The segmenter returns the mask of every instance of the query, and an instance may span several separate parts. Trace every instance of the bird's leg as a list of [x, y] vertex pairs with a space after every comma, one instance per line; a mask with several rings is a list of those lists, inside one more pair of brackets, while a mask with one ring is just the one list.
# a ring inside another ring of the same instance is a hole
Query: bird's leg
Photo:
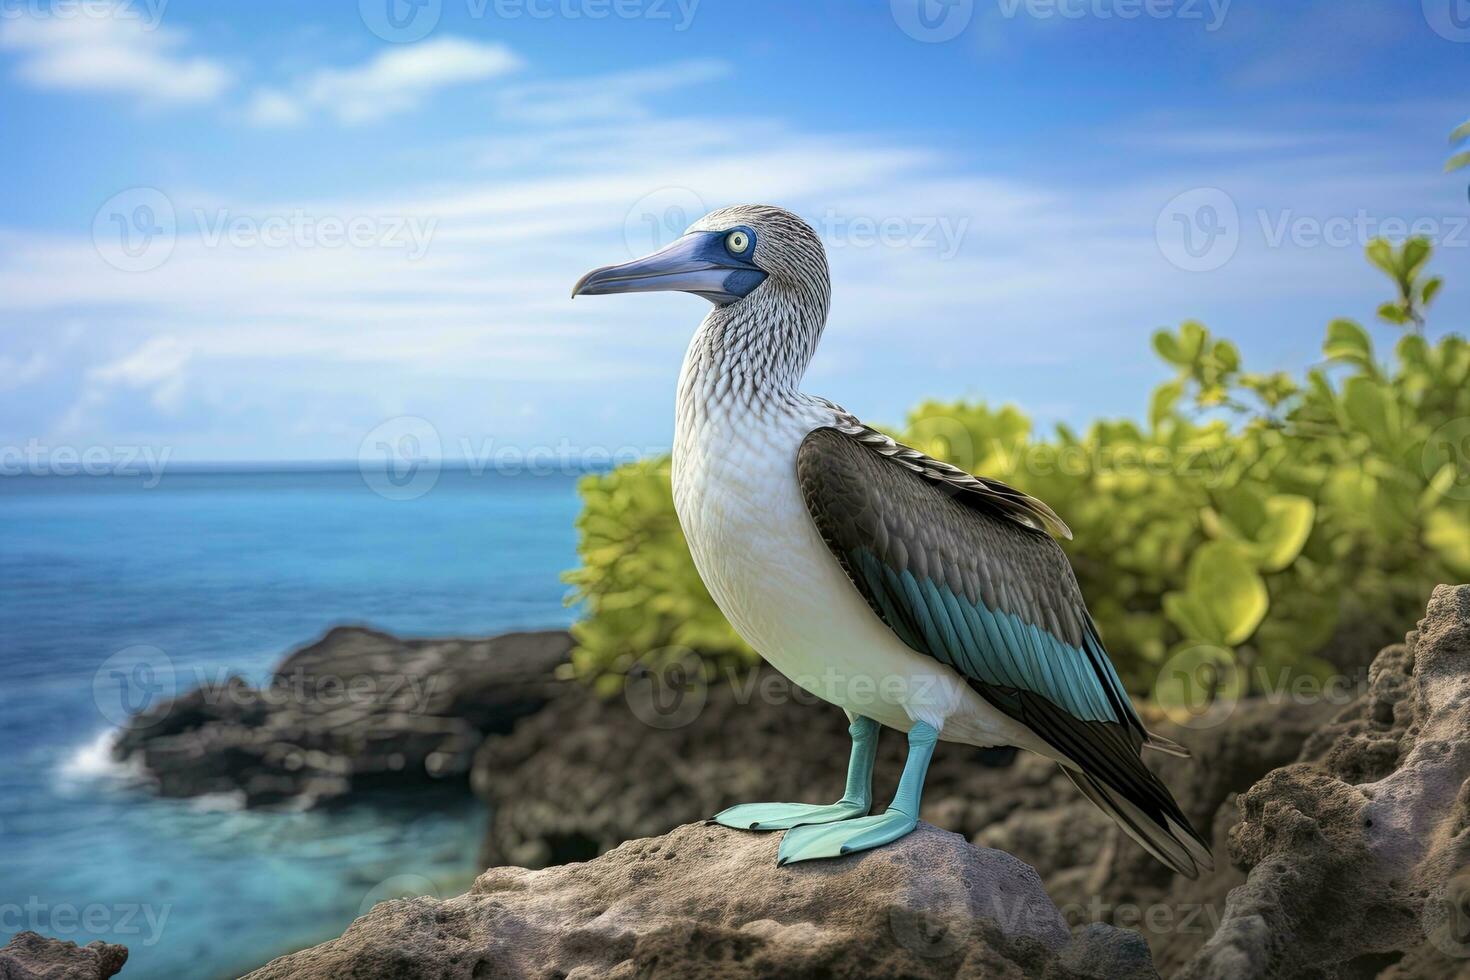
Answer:
[[760, 803], [739, 805], [726, 809], [711, 819], [719, 824], [738, 829], [761, 830], [780, 830], [806, 824], [827, 823], [863, 816], [868, 813], [872, 802], [871, 782], [880, 728], [877, 722], [860, 716], [852, 716], [849, 728], [852, 744], [844, 795], [838, 802], [828, 805], [789, 803]]
[[878, 847], [898, 839], [913, 830], [917, 823], [923, 783], [939, 734], [938, 730], [925, 722], [916, 722], [908, 734], [909, 752], [894, 800], [884, 813], [867, 816], [830, 826], [797, 826], [784, 835], [778, 854], [778, 864], [838, 856], [852, 852]]

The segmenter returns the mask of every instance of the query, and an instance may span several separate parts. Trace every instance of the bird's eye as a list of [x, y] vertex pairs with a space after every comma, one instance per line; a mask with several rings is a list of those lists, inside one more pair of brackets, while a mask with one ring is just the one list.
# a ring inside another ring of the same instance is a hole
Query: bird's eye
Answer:
[[727, 235], [725, 242], [729, 251], [736, 254], [745, 252], [748, 248], [750, 244], [750, 238], [749, 234], [741, 230], [734, 230]]

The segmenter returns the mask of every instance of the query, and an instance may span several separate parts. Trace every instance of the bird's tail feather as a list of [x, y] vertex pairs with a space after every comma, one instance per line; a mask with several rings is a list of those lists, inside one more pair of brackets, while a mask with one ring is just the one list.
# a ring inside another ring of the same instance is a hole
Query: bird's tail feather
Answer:
[[1178, 873], [1192, 879], [1197, 878], [1200, 869], [1214, 870], [1213, 860], [1207, 845], [1187, 823], [1161, 811], [1157, 817], [1151, 815], [1118, 790], [1092, 774], [1062, 764], [1061, 769], [1087, 797], [1153, 856]]
[[1188, 748], [1154, 732], [1148, 731], [1142, 747], [1147, 748], [1169, 755], [1182, 758], [1189, 758], [1191, 754]]

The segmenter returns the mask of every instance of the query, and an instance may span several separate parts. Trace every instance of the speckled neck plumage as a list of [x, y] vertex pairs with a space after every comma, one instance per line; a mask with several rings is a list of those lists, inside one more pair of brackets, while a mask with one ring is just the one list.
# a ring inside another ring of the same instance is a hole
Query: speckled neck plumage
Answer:
[[737, 415], [748, 413], [764, 414], [779, 406], [793, 406], [803, 400], [799, 392], [800, 381], [817, 348], [827, 316], [829, 289], [825, 262], [794, 281], [770, 280], [740, 303], [711, 310], [689, 344], [680, 377], [677, 408], [679, 427], [687, 431], [698, 417], [714, 412]]

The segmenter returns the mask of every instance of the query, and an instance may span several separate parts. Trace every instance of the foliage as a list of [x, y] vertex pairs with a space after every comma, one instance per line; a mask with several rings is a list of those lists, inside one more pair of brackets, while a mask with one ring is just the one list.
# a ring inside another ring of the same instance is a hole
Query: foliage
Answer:
[[[1381, 364], [1365, 328], [1343, 318], [1327, 326], [1323, 361], [1302, 377], [1246, 371], [1236, 347], [1193, 321], [1153, 336], [1153, 348], [1175, 373], [1153, 393], [1146, 423], [1105, 419], [1079, 433], [1064, 425], [1040, 439], [1020, 409], [965, 402], [920, 404], [896, 435], [916, 448], [1020, 487], [1053, 505], [1075, 532], [1067, 550], [1116, 665], [1134, 690], [1150, 690], [1162, 668], [1193, 670], [1201, 663], [1239, 667], [1246, 683], [1264, 684], [1284, 670], [1325, 675], [1330, 666], [1319, 657], [1340, 630], [1397, 630], [1418, 615], [1434, 583], [1470, 578], [1470, 345], [1454, 334], [1432, 344], [1415, 331], [1397, 340], [1391, 364]], [[584, 479], [580, 569], [568, 575], [587, 614], [577, 626], [576, 672], [614, 688], [630, 666], [686, 648], [698, 650], [711, 666], [754, 658], [716, 610], [693, 566], [672, 509], [668, 461], [655, 459]], [[1431, 248], [1412, 239], [1396, 249], [1378, 240], [1368, 246], [1369, 261], [1390, 275], [1398, 295], [1389, 322], [1420, 324], [1440, 281], [1420, 277]]]
[[[1456, 153], [1447, 161], [1445, 168], [1446, 172], [1452, 172], [1470, 166], [1470, 150], [1464, 150]], [[1454, 130], [1450, 136], [1450, 143], [1454, 145], [1470, 141], [1470, 121], [1466, 121]]]
[[724, 658], [734, 663], [752, 663], [755, 655], [738, 637], [713, 602], [695, 567], [673, 507], [669, 458], [661, 457], [622, 465], [607, 473], [584, 476], [579, 484], [584, 506], [577, 520], [581, 566], [564, 577], [575, 588], [573, 600], [585, 603], [588, 614], [571, 628], [577, 643], [571, 662], [577, 677], [594, 680], [605, 694], [621, 691], [624, 676], [636, 664], [656, 669], [694, 649], [713, 665]]

